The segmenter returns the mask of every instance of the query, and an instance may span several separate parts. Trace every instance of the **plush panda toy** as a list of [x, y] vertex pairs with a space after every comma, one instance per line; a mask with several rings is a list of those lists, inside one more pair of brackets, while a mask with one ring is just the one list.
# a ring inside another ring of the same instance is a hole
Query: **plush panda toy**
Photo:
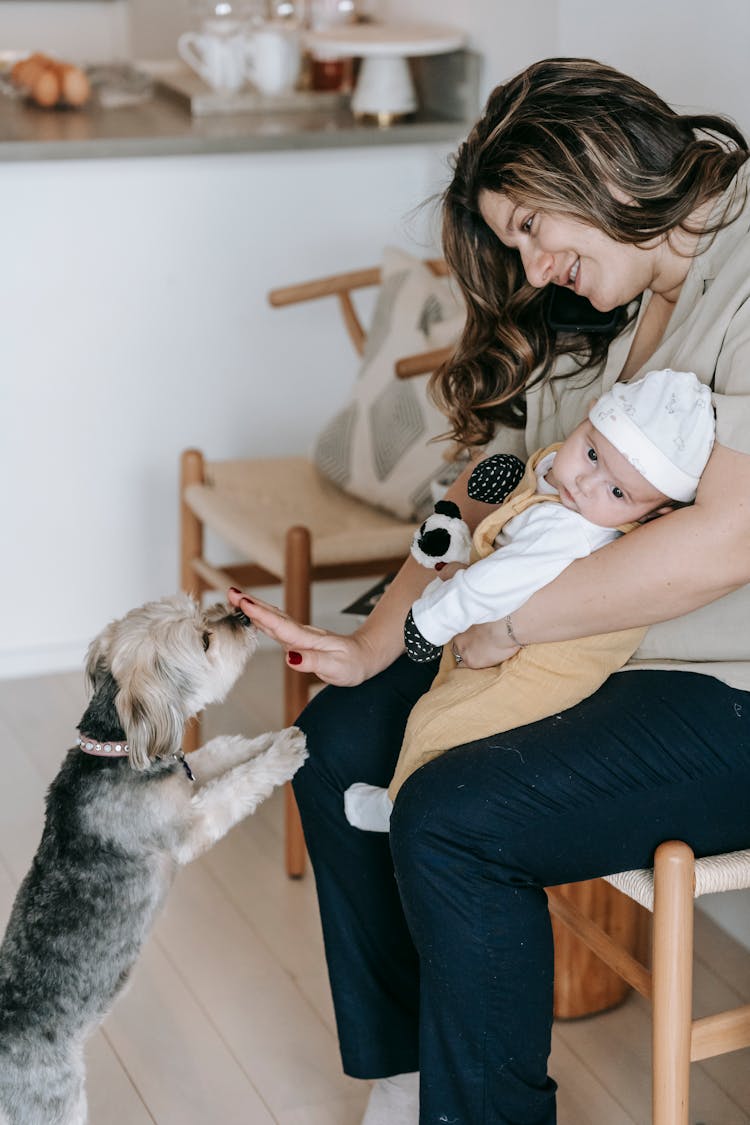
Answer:
[[436, 504], [433, 512], [415, 533], [411, 545], [411, 554], [421, 565], [428, 568], [439, 569], [451, 562], [458, 562], [468, 564], [471, 550], [471, 534], [468, 527], [461, 517], [459, 506], [451, 501], [440, 500]]
[[[437, 570], [452, 562], [469, 564], [472, 541], [470, 531], [461, 516], [459, 507], [451, 501], [440, 500], [435, 506], [434, 511], [414, 534], [410, 553], [423, 566]], [[525, 470], [524, 463], [514, 455], [498, 454], [481, 461], [472, 472], [467, 485], [467, 492], [470, 498], [498, 506], [519, 485]], [[407, 655], [415, 662], [429, 662], [439, 658], [442, 648], [431, 644], [416, 627], [411, 609], [405, 623], [404, 636]]]

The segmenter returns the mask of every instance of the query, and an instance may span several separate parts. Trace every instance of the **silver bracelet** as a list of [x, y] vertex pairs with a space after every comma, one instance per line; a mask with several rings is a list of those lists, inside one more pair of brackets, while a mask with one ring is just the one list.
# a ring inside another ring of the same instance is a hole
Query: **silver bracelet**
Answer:
[[512, 644], [520, 648], [527, 647], [523, 643], [518, 640], [514, 632], [510, 614], [507, 614], [504, 619], [508, 636]]

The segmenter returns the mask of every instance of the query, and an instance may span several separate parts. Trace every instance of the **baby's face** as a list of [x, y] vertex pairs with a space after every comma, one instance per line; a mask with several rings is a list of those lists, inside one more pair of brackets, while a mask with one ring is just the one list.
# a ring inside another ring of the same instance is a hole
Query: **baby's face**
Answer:
[[579, 513], [596, 526], [612, 527], [638, 520], [669, 502], [668, 498], [651, 485], [603, 435], [587, 419], [573, 431], [560, 448], [546, 477], [547, 482], [557, 489], [563, 506]]

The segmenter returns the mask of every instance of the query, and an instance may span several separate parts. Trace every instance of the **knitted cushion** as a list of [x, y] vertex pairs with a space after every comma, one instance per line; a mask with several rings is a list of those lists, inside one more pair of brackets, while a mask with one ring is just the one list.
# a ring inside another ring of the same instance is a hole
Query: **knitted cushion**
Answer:
[[428, 444], [431, 438], [447, 431], [447, 421], [427, 398], [428, 375], [401, 380], [394, 375], [394, 364], [401, 358], [449, 345], [461, 330], [465, 314], [449, 278], [435, 276], [426, 264], [401, 250], [390, 248], [385, 251], [380, 288], [357, 382], [350, 402], [329, 422], [317, 439], [313, 457], [318, 468], [328, 479], [350, 494], [406, 520], [421, 522], [434, 505], [431, 483], [446, 473], [445, 443]]

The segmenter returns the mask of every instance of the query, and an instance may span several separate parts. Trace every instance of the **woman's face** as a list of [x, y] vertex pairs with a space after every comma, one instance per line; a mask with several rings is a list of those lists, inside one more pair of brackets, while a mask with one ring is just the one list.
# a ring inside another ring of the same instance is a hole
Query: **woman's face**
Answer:
[[552, 283], [570, 289], [587, 298], [596, 309], [604, 312], [628, 303], [647, 289], [657, 289], [662, 244], [644, 248], [616, 241], [595, 227], [562, 214], [544, 212], [512, 201], [505, 195], [484, 190], [479, 195], [479, 210], [486, 224], [504, 245], [519, 252], [527, 279], [531, 285], [540, 288]]

